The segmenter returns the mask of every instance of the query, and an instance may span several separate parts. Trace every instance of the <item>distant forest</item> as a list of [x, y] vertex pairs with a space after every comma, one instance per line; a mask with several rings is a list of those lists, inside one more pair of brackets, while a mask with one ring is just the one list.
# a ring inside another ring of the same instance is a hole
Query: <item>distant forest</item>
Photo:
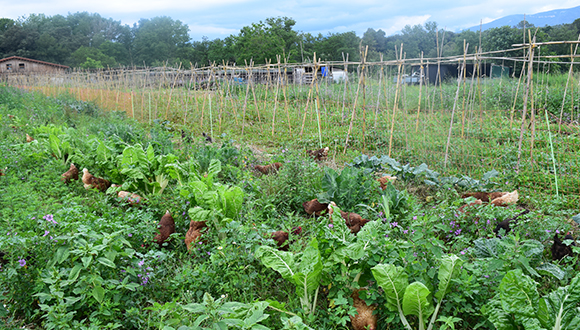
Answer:
[[[311, 60], [313, 55], [325, 61], [343, 61], [347, 54], [350, 61], [360, 61], [360, 49], [368, 47], [367, 61], [390, 60], [396, 59], [395, 47], [400, 48], [402, 43], [405, 58], [419, 58], [422, 52], [425, 58], [437, 57], [438, 42], [442, 56], [463, 54], [464, 39], [469, 45], [468, 53], [474, 53], [481, 40], [482, 51], [490, 51], [512, 49], [512, 44], [523, 43], [524, 21], [515, 26], [506, 26], [487, 30], [482, 33], [470, 31], [455, 33], [440, 29], [436, 22], [428, 22], [423, 25], [405, 26], [399, 35], [386, 36], [385, 31], [369, 28], [360, 38], [355, 32], [335, 33], [313, 35], [294, 30], [296, 21], [287, 17], [274, 17], [243, 27], [239, 32], [222, 39], [191, 40], [188, 26], [179, 21], [166, 16], [142, 19], [131, 27], [111, 18], [104, 18], [95, 13], [79, 12], [67, 16], [35, 14], [16, 20], [0, 17], [0, 58], [19, 56], [81, 68], [101, 68], [125, 66], [179, 66], [184, 68], [208, 66], [211, 62], [244, 65], [252, 59], [255, 64], [277, 63], [277, 55], [282, 56], [281, 62], [301, 62]], [[538, 42], [570, 40], [577, 40], [580, 30], [580, 18], [572, 23], [538, 28], [528, 25]], [[541, 47], [542, 55], [570, 55], [570, 45], [551, 45]]]

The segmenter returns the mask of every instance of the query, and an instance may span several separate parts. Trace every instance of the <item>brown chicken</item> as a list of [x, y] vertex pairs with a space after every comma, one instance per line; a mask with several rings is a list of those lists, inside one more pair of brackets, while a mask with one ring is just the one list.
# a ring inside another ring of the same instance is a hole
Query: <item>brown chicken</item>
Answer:
[[[284, 251], [288, 251], [289, 245], [287, 242], [289, 238], [289, 233], [284, 231], [277, 231], [271, 234], [271, 238], [275, 240], [279, 249], [280, 250]], [[302, 230], [303, 229], [300, 226], [292, 228], [292, 233], [293, 235], [297, 235], [301, 234]]]
[[4, 170], [5, 172], [6, 168], [4, 169], [0, 168], [0, 176], [5, 176]]
[[573, 242], [569, 245], [564, 244], [562, 240], [560, 240], [559, 235], [555, 233], [553, 244], [551, 248], [552, 258], [554, 260], [560, 260], [567, 256], [573, 257], [572, 246], [576, 246], [574, 238], [569, 231], [565, 236], [563, 240], [570, 240]]
[[396, 176], [392, 176], [386, 175], [385, 176], [378, 178], [377, 181], [379, 181], [380, 185], [381, 190], [385, 190], [388, 182], [394, 183], [397, 177]]
[[102, 192], [105, 192], [111, 185], [111, 184], [108, 180], [101, 178], [96, 177], [89, 173], [88, 169], [84, 167], [83, 172], [82, 181], [84, 184], [85, 189], [91, 189], [95, 188]]
[[377, 330], [377, 323], [378, 319], [376, 314], [373, 314], [373, 312], [376, 308], [376, 306], [368, 306], [364, 300], [360, 299], [359, 294], [359, 290], [355, 290], [351, 296], [353, 299], [353, 306], [357, 309], [357, 314], [353, 316], [350, 316], [352, 326], [354, 330]]
[[61, 177], [61, 181], [62, 181], [67, 184], [71, 182], [73, 180], [78, 180], [79, 176], [79, 172], [78, 168], [73, 164], [75, 163], [71, 163], [69, 170], [62, 174]]
[[470, 192], [462, 195], [462, 199], [463, 198], [473, 197], [485, 203], [489, 203], [490, 201], [503, 196], [504, 195], [508, 193], [506, 192], [494, 192], [490, 193], [484, 192]]
[[328, 206], [328, 204], [324, 203], [325, 204], [320, 203], [317, 199], [314, 199], [303, 203], [303, 207], [306, 213], [310, 215], [315, 214], [313, 215], [319, 216], [323, 211], [327, 210]]
[[30, 142], [34, 141], [34, 137], [33, 139], [29, 134], [26, 134], [26, 142], [30, 143]]
[[275, 163], [274, 163], [262, 166], [260, 165], [255, 165], [254, 167], [255, 169], [263, 174], [268, 174], [277, 173], [282, 166], [282, 163], [277, 162]]
[[306, 153], [315, 160], [318, 161], [322, 161], [326, 159], [330, 148], [326, 147], [321, 149], [315, 150], [306, 150]]
[[187, 250], [190, 251], [192, 247], [192, 244], [194, 244], [199, 240], [202, 235], [202, 229], [206, 228], [206, 222], [204, 221], [197, 221], [191, 220], [189, 229], [186, 234], [185, 238], [185, 242], [187, 247]]
[[349, 212], [345, 212], [341, 210], [341, 217], [346, 220], [345, 221], [347, 226], [351, 231], [351, 233], [356, 234], [360, 231], [363, 226], [371, 220], [364, 219], [358, 214], [357, 213]]
[[159, 233], [155, 235], [154, 240], [161, 246], [168, 239], [171, 234], [175, 233], [175, 222], [168, 209], [166, 212], [162, 217], [158, 225]]

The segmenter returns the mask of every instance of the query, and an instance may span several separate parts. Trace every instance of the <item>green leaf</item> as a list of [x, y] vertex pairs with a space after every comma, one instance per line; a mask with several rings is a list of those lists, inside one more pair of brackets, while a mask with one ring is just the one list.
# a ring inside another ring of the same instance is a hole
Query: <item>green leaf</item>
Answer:
[[192, 313], [196, 314], [205, 312], [206, 308], [204, 304], [194, 303], [189, 303], [191, 304], [184, 305], [180, 305], [183, 309]]
[[318, 288], [322, 274], [323, 266], [316, 238], [311, 241], [311, 242], [302, 255], [298, 270], [292, 277], [293, 281], [296, 285], [296, 291], [299, 297], [307, 297], [311, 294]]
[[536, 267], [536, 270], [541, 274], [548, 274], [553, 276], [559, 280], [563, 280], [566, 275], [566, 272], [556, 265], [548, 262], [544, 263], [543, 263]]
[[577, 312], [578, 305], [580, 304], [580, 274], [577, 274], [572, 280], [570, 284], [566, 287], [560, 287], [555, 291], [543, 297], [540, 301], [538, 309], [538, 318], [543, 327], [549, 329], [578, 329], [578, 324], [580, 324], [580, 316]]
[[573, 222], [574, 221], [578, 224], [580, 224], [580, 214], [578, 214], [572, 217]]
[[269, 246], [260, 246], [256, 252], [256, 258], [260, 259], [261, 261], [266, 267], [271, 268], [280, 273], [284, 279], [294, 282], [293, 277], [297, 271], [293, 253], [284, 251], [280, 251]]
[[59, 264], [63, 262], [69, 258], [70, 252], [68, 248], [63, 246], [58, 248], [56, 254], [55, 252], [54, 260]]
[[218, 159], [212, 159], [210, 162], [210, 164], [208, 170], [208, 176], [211, 180], [212, 179], [218, 175], [221, 171], [221, 161]]
[[382, 287], [387, 301], [386, 305], [389, 310], [394, 311], [398, 311], [400, 308], [404, 294], [408, 285], [408, 277], [403, 268], [390, 264], [379, 264], [371, 269], [374, 277], [376, 279], [378, 286]]
[[71, 281], [76, 281], [80, 273], [80, 271], [83, 267], [82, 265], [78, 264], [76, 264], [71, 270], [70, 274], [69, 272], [68, 280]]
[[91, 255], [87, 256], [85, 256], [81, 258], [81, 260], [85, 269], [88, 268], [93, 259], [93, 256]]
[[365, 242], [362, 242], [358, 241], [356, 242], [351, 244], [347, 246], [344, 252], [350, 259], [354, 260], [358, 260], [362, 258], [366, 255], [365, 250]]
[[442, 257], [441, 264], [438, 275], [439, 283], [438, 288], [438, 292], [434, 295], [440, 302], [443, 297], [449, 290], [451, 286], [451, 280], [457, 277], [459, 273], [462, 264], [462, 260], [458, 257], [454, 255], [447, 255]]
[[188, 212], [190, 219], [194, 221], [208, 221], [211, 217], [212, 211], [204, 209], [198, 206], [189, 209]]
[[498, 258], [498, 250], [499, 238], [484, 239], [486, 238], [480, 238], [474, 241], [474, 248], [475, 255], [479, 258]]
[[97, 302], [102, 303], [103, 299], [104, 299], [105, 291], [103, 287], [99, 285], [96, 285], [93, 289], [92, 294], [95, 299]]
[[243, 204], [244, 196], [243, 190], [237, 186], [233, 186], [225, 189], [218, 189], [220, 204], [221, 209], [223, 214], [227, 217], [234, 219], [238, 217]]
[[498, 294], [485, 305], [482, 309], [482, 313], [487, 316], [490, 322], [494, 325], [497, 330], [518, 330], [517, 324], [514, 324], [513, 319], [507, 312], [503, 310], [501, 301]]
[[507, 272], [501, 282], [499, 290], [502, 307], [506, 312], [520, 315], [528, 317], [536, 317], [536, 311], [539, 301], [539, 297], [536, 286], [538, 284], [528, 276], [522, 273], [521, 269], [516, 269]]
[[405, 315], [416, 315], [425, 320], [433, 313], [434, 309], [433, 305], [429, 302], [429, 298], [431, 293], [427, 287], [423, 283], [419, 282], [414, 282], [407, 286], [403, 298], [402, 308]]
[[116, 266], [112, 261], [108, 259], [103, 257], [99, 257], [98, 259], [97, 257], [97, 261], [102, 264], [108, 267], [112, 268], [116, 268]]

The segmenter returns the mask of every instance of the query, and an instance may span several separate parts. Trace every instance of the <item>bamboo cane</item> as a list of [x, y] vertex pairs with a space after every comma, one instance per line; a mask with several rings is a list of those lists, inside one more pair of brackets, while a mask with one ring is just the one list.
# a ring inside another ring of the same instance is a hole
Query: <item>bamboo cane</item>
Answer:
[[[357, 91], [355, 97], [351, 118], [347, 135], [343, 152], [343, 154], [345, 154], [348, 147], [348, 144], [353, 125], [355, 119], [356, 109], [358, 99], [360, 88], [362, 81], [362, 77], [359, 76], [359, 81], [357, 87]], [[364, 71], [362, 69], [360, 72], [361, 76], [362, 75]], [[364, 64], [364, 59], [363, 62]]]
[[521, 155], [523, 138], [525, 126], [525, 120], [527, 113], [527, 106], [531, 83], [533, 71], [533, 58], [535, 46], [533, 45], [535, 41], [535, 37], [530, 43], [529, 50], [529, 60], [528, 67], [527, 82], [524, 96], [523, 107], [522, 120], [520, 130], [520, 136], [518, 144], [518, 157], [516, 168], [516, 173], [519, 173], [520, 167]]
[[[389, 149], [388, 154], [389, 158], [391, 156], [392, 148], [393, 134], [394, 130], [395, 116], [397, 108], [398, 100], [399, 89], [401, 81], [401, 74], [402, 62], [399, 62], [398, 67], [397, 81], [396, 85], [394, 101], [393, 107], [393, 111], [391, 119], [391, 125], [389, 143]], [[401, 44], [400, 54], [398, 58], [402, 60], [403, 52], [403, 44]], [[395, 46], [395, 54], [397, 54], [397, 51]]]
[[418, 106], [417, 110], [416, 127], [416, 134], [418, 131], [419, 119], [420, 115], [421, 103], [422, 94], [423, 78], [424, 73], [423, 68], [423, 52], [421, 52], [420, 72], [419, 80], [420, 86], [419, 93]]
[[[456, 108], [457, 102], [459, 96], [459, 92], [461, 84], [461, 78], [465, 69], [465, 62], [464, 60], [461, 70], [461, 72], [458, 78], [457, 88], [452, 111], [447, 141], [444, 160], [444, 167], [446, 170], [447, 166], [448, 156], [450, 143], [453, 124], [454, 116]], [[469, 44], [464, 43], [464, 56], [467, 52], [467, 48], [468, 50]]]

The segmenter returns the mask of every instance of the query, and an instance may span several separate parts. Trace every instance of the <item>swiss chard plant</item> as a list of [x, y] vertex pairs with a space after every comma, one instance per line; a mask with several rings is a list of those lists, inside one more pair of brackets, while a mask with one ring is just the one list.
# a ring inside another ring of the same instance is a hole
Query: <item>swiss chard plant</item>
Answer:
[[[433, 300], [431, 297], [431, 292], [425, 284], [418, 282], [408, 283], [408, 276], [403, 267], [392, 265], [394, 264], [380, 264], [372, 268], [373, 275], [376, 280], [378, 285], [383, 288], [385, 297], [387, 301], [386, 306], [391, 311], [398, 312], [401, 321], [406, 329], [411, 330], [413, 329], [405, 316], [414, 315], [418, 317], [419, 330], [432, 330], [445, 295], [451, 290], [452, 284], [452, 280], [458, 276], [462, 261], [460, 258], [454, 255], [442, 256], [438, 276], [438, 291], [434, 294], [438, 304], [433, 308]], [[431, 317], [429, 323], [426, 322]]]
[[542, 275], [550, 275], [561, 281], [566, 275], [562, 269], [553, 263], [543, 261], [542, 255], [544, 250], [544, 246], [541, 242], [532, 239], [526, 240], [519, 240], [518, 236], [509, 235], [501, 239], [497, 238], [486, 239], [480, 238], [475, 241], [473, 250], [476, 256], [488, 267], [493, 270], [501, 270], [505, 271], [516, 268], [520, 269], [526, 273], [538, 278]]
[[35, 131], [37, 138], [45, 138], [48, 142], [48, 146], [51, 153], [54, 157], [60, 160], [65, 164], [75, 152], [75, 150], [71, 143], [72, 137], [75, 129], [71, 128], [64, 128], [60, 126], [50, 125], [38, 127]]
[[[318, 200], [323, 203], [329, 203], [333, 201], [339, 206], [346, 210], [352, 211], [355, 206], [359, 203], [367, 203], [370, 199], [373, 190], [378, 191], [378, 183], [367, 176], [361, 169], [350, 167], [345, 167], [340, 173], [330, 168], [326, 168], [322, 181], [322, 187], [324, 192], [317, 195]], [[374, 187], [377, 189], [371, 189]]]
[[570, 330], [580, 328], [580, 315], [578, 311], [580, 307], [580, 275], [576, 275], [568, 286], [559, 288], [541, 298], [537, 289], [538, 284], [530, 277], [518, 269], [507, 271], [501, 282], [498, 294], [482, 309], [497, 329], [513, 330], [522, 329], [530, 330], [535, 329]]
[[218, 231], [218, 235], [221, 240], [225, 239], [225, 235], [222, 231], [226, 224], [238, 218], [244, 199], [244, 191], [239, 187], [220, 183], [216, 181], [217, 177], [221, 170], [221, 162], [213, 158], [207, 172], [203, 176], [193, 171], [190, 174], [188, 184], [182, 187], [180, 194], [185, 198], [189, 199], [194, 207], [187, 210], [192, 221], [211, 221]]
[[256, 256], [266, 267], [271, 268], [278, 272], [283, 278], [296, 286], [296, 293], [300, 300], [302, 308], [305, 314], [313, 317], [317, 303], [320, 281], [322, 276], [323, 266], [322, 260], [318, 246], [318, 242], [315, 237], [303, 252], [297, 255], [291, 252], [282, 251], [268, 246], [260, 246], [256, 252]]
[[126, 185], [130, 189], [139, 191], [146, 195], [161, 195], [169, 182], [168, 174], [166, 172], [166, 165], [176, 162], [177, 157], [171, 154], [165, 155], [160, 155], [156, 156], [151, 143], [145, 151], [139, 143], [133, 146], [127, 146], [119, 157], [118, 161], [118, 165], [120, 169], [120, 174], [124, 182], [124, 189]]

